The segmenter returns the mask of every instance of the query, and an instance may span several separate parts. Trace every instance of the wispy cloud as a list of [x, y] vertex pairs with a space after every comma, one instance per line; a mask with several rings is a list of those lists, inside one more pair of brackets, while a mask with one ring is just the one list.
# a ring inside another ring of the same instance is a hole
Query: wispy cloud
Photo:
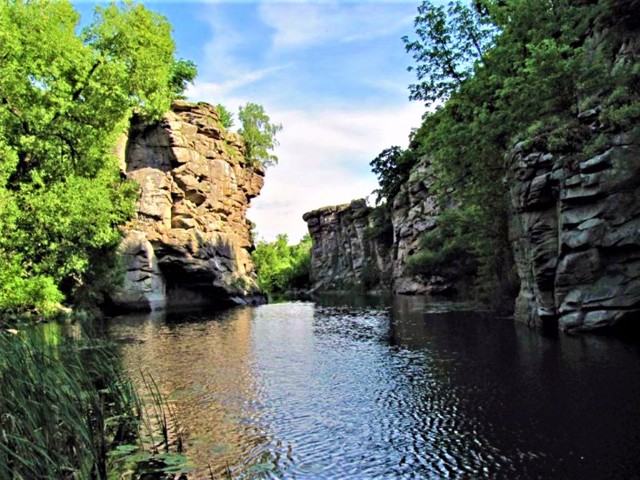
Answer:
[[273, 45], [274, 50], [286, 48], [302, 48], [327, 42], [341, 43], [368, 40], [389, 34], [409, 26], [413, 18], [405, 14], [398, 16], [393, 14], [396, 6], [392, 3], [356, 2], [264, 2], [260, 4], [259, 11], [264, 22], [275, 30]]
[[272, 2], [266, 0], [260, 3], [221, 2], [200, 7], [198, 18], [209, 27], [211, 36], [206, 44], [197, 82], [186, 92], [191, 99], [223, 104], [233, 110], [249, 101], [262, 104], [272, 120], [285, 127], [278, 137], [280, 144], [276, 151], [281, 163], [268, 169], [265, 185], [259, 197], [252, 201], [248, 216], [256, 222], [259, 236], [272, 241], [278, 233], [287, 233], [291, 241], [298, 241], [307, 230], [301, 217], [305, 212], [328, 205], [343, 203], [369, 195], [377, 186], [376, 177], [370, 172], [369, 162], [383, 149], [393, 145], [406, 145], [411, 128], [419, 126], [424, 107], [407, 101], [406, 86], [410, 80], [405, 68], [405, 59], [400, 36], [409, 30], [415, 5], [401, 2], [325, 1]]
[[228, 101], [233, 93], [242, 88], [262, 80], [270, 74], [287, 68], [287, 65], [281, 65], [254, 71], [249, 71], [240, 75], [230, 78], [223, 82], [197, 81], [192, 85], [189, 85], [185, 93], [188, 98], [195, 99], [199, 98], [220, 99], [224, 99], [221, 101]]

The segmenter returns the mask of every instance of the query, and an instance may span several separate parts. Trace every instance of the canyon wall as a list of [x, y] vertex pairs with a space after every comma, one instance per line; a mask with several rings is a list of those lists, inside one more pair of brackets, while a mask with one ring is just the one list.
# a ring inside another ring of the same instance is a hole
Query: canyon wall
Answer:
[[251, 227], [246, 215], [250, 200], [259, 194], [264, 182], [264, 169], [259, 165], [250, 163], [245, 159], [243, 139], [238, 135], [225, 130], [221, 125], [215, 108], [205, 103], [193, 104], [177, 100], [161, 121], [152, 125], [133, 119], [121, 160], [127, 178], [137, 182], [140, 192], [135, 219], [126, 226], [126, 236], [120, 248], [126, 271], [124, 286], [112, 296], [114, 307], [129, 310], [145, 310], [169, 307], [191, 307], [208, 304], [219, 305], [263, 302], [264, 298], [258, 287], [250, 254], [252, 248]]
[[[612, 135], [608, 148], [592, 156], [579, 160], [574, 157], [559, 155], [520, 146], [515, 149], [510, 158], [508, 180], [512, 210], [510, 235], [521, 286], [516, 302], [515, 319], [532, 325], [557, 324], [562, 330], [589, 330], [613, 326], [640, 314], [640, 128]], [[589, 125], [596, 134], [600, 129], [598, 108], [581, 114], [580, 121]]]
[[362, 285], [369, 289], [388, 288], [391, 283], [391, 268], [389, 244], [381, 235], [373, 235], [372, 207], [367, 206], [365, 199], [357, 199], [348, 204], [325, 207], [304, 214], [303, 218], [307, 223], [312, 240], [311, 267], [311, 281], [313, 290], [337, 290]]
[[[547, 326], [567, 331], [587, 331], [640, 325], [640, 212], [640, 105], [638, 93], [638, 66], [640, 62], [640, 38], [638, 34], [638, 1], [618, 2], [594, 20], [593, 29], [580, 40], [584, 64], [575, 67], [598, 76], [579, 85], [570, 106], [580, 112], [550, 111], [518, 136], [526, 139], [510, 149], [505, 158], [504, 192], [508, 198], [510, 252], [504, 248], [505, 266], [510, 267], [512, 253], [519, 280], [519, 291], [515, 299], [515, 319], [533, 326]], [[324, 208], [304, 214], [313, 240], [313, 278], [315, 288], [331, 288], [341, 284], [362, 284], [369, 289], [366, 279], [378, 277], [379, 287], [390, 287], [395, 294], [452, 293], [458, 298], [471, 289], [477, 269], [473, 261], [456, 265], [456, 258], [446, 258], [452, 269], [444, 276], [430, 274], [437, 247], [423, 245], [437, 238], [439, 209], [427, 171], [427, 161], [423, 159], [413, 170], [409, 179], [391, 202], [388, 224], [391, 235], [383, 251], [373, 248], [368, 230], [380, 230], [374, 211], [362, 203]], [[506, 267], [502, 273], [506, 293], [511, 294], [511, 271]], [[368, 270], [371, 266], [377, 269], [372, 275]]]
[[356, 287], [368, 291], [387, 290], [401, 294], [460, 294], [461, 279], [434, 274], [426, 275], [412, 273], [408, 259], [419, 250], [420, 235], [438, 228], [436, 220], [439, 208], [434, 197], [430, 192], [432, 183], [427, 174], [428, 161], [424, 158], [413, 170], [411, 177], [394, 198], [387, 214], [385, 206], [370, 208], [364, 199], [355, 200], [348, 204], [324, 207], [307, 213], [303, 216], [313, 241], [311, 274], [312, 290], [337, 290]]
[[[545, 142], [534, 141], [518, 144], [508, 157], [507, 181], [511, 206], [510, 236], [521, 285], [516, 302], [516, 320], [538, 326], [548, 324], [567, 331], [582, 331], [636, 324], [640, 313], [640, 127], [635, 121], [623, 126], [612, 124], [606, 110], [616, 107], [615, 102], [596, 93], [589, 108], [579, 113], [572, 124], [566, 125], [584, 137], [583, 148], [574, 151], [557, 153], [548, 148]], [[624, 66], [637, 65], [640, 60], [640, 40], [634, 30], [620, 31], [613, 28], [599, 33], [590, 39], [594, 58], [606, 49], [615, 52], [609, 71], [616, 71]]]

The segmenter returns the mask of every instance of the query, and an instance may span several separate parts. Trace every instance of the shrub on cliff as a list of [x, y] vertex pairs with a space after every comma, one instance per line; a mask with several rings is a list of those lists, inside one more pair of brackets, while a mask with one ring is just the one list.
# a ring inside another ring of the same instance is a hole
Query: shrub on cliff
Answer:
[[225, 106], [221, 104], [217, 104], [216, 107], [222, 126], [226, 129], [230, 129], [234, 125], [235, 121], [234, 120], [233, 115]]
[[93, 22], [80, 33], [77, 29], [79, 17], [69, 2], [18, 2], [0, 3], [0, 56], [2, 63], [0, 82], [0, 278], [5, 279], [0, 286], [0, 313], [30, 311], [45, 315], [58, 300], [87, 284], [87, 272], [97, 267], [120, 242], [118, 227], [132, 214], [136, 188], [121, 181], [117, 160], [113, 154], [115, 141], [128, 125], [129, 117], [135, 112], [149, 119], [157, 118], [168, 109], [171, 101], [195, 74], [194, 65], [174, 59], [175, 46], [171, 37], [171, 28], [164, 18], [132, 3], [97, 8]]

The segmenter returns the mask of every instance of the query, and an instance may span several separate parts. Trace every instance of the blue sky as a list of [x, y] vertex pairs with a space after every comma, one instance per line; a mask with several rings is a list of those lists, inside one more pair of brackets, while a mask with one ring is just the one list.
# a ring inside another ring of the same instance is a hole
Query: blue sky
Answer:
[[[234, 112], [248, 101], [262, 104], [273, 121], [283, 125], [276, 154], [280, 160], [278, 165], [269, 168], [261, 195], [253, 201], [248, 216], [256, 223], [259, 239], [273, 240], [278, 233], [287, 233], [291, 242], [297, 242], [307, 230], [301, 217], [306, 211], [367, 196], [378, 186], [368, 164], [383, 149], [393, 145], [407, 146], [410, 129], [418, 127], [424, 108], [420, 103], [408, 101], [408, 85], [415, 79], [405, 68], [412, 63], [400, 38], [411, 34], [418, 1], [297, 1], [293, 2], [255, 1], [185, 2], [152, 1], [142, 2], [150, 9], [165, 15], [173, 26], [178, 56], [195, 61], [200, 73], [187, 93], [190, 100], [221, 103]], [[73, 2], [86, 19], [96, 2]]]

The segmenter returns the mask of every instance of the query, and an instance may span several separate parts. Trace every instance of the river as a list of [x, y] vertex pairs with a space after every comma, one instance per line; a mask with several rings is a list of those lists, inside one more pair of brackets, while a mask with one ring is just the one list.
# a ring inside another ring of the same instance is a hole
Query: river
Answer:
[[600, 336], [547, 335], [482, 312], [465, 311], [453, 304], [431, 304], [418, 297], [400, 297], [392, 300], [331, 298], [315, 302], [278, 303], [257, 307], [240, 307], [217, 312], [155, 314], [117, 317], [108, 324], [109, 335], [120, 343], [124, 363], [134, 378], [142, 370], [151, 374], [169, 400], [187, 437], [186, 452], [197, 468], [192, 478], [210, 479], [209, 468], [217, 477], [228, 469], [237, 478], [356, 479], [526, 478], [621, 479], [640, 478], [640, 345]]

